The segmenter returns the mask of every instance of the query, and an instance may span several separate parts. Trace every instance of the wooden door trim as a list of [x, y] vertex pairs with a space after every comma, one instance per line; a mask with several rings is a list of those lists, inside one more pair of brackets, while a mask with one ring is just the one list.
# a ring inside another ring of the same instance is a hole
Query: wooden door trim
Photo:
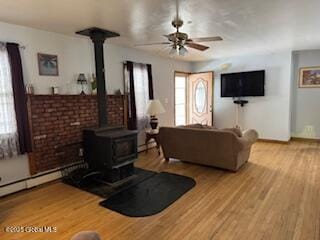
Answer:
[[188, 75], [193, 73], [190, 72], [176, 71], [177, 70], [174, 71], [174, 76], [177, 74], [187, 74]]

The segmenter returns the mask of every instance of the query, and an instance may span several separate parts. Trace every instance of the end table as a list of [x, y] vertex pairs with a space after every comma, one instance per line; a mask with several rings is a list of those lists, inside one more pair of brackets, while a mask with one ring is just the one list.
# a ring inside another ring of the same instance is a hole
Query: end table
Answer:
[[161, 144], [160, 146], [159, 135], [159, 131], [158, 129], [152, 130], [154, 129], [148, 129], [145, 131], [146, 135], [145, 143], [146, 147], [146, 152], [148, 152], [148, 144], [151, 139], [154, 139], [156, 143], [156, 146], [158, 151], [158, 155], [160, 155], [160, 148]]

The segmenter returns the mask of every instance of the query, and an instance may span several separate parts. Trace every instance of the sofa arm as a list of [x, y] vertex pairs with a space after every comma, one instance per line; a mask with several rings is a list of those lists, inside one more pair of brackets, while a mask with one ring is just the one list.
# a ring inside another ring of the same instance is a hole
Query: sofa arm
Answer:
[[251, 147], [251, 145], [255, 143], [258, 139], [258, 132], [256, 130], [250, 129], [243, 132], [243, 136], [238, 138], [239, 143], [240, 147], [240, 149], [245, 149]]
[[244, 132], [243, 133], [242, 139], [246, 141], [252, 145], [254, 143], [258, 140], [258, 132], [256, 130], [250, 129], [248, 130], [247, 130]]

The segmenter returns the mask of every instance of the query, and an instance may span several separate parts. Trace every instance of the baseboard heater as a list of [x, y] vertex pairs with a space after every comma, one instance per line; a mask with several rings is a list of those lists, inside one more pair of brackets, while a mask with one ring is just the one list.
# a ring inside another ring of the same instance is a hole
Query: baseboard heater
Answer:
[[[66, 166], [47, 171], [47, 172], [37, 174], [37, 175], [32, 176], [9, 183], [0, 186], [0, 197], [3, 197], [23, 190], [30, 189], [37, 186], [62, 178], [62, 171], [68, 168], [72, 168], [78, 165], [83, 164], [83, 162], [78, 162]], [[138, 146], [138, 153], [142, 152], [147, 150], [146, 149], [145, 144]], [[148, 146], [149, 146], [149, 150], [150, 149], [156, 146], [155, 142], [150, 142]]]
[[0, 186], [0, 197], [2, 197], [19, 191], [32, 188], [42, 184], [56, 180], [61, 178], [62, 176], [62, 171], [68, 168], [71, 168], [76, 166], [82, 164], [82, 162], [77, 162], [58, 168], [54, 169], [35, 175], [9, 183]]

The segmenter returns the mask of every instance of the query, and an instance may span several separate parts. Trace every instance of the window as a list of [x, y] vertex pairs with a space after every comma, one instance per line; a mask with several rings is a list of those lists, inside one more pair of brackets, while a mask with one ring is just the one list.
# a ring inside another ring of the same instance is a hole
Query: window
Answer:
[[128, 94], [128, 128], [131, 129], [138, 130], [138, 143], [143, 144], [145, 140], [145, 133], [144, 129], [149, 127], [149, 118], [147, 112], [148, 103], [150, 98], [153, 98], [152, 73], [151, 65], [149, 64], [136, 63], [129, 61], [127, 61], [124, 66], [125, 93]]
[[187, 121], [186, 116], [187, 103], [186, 98], [187, 94], [187, 79], [188, 75], [183, 73], [176, 73], [175, 76], [175, 125], [186, 125]]
[[0, 158], [16, 155], [18, 151], [18, 138], [16, 118], [15, 114], [13, 93], [11, 75], [10, 67], [9, 63], [8, 54], [5, 45], [0, 43]]

